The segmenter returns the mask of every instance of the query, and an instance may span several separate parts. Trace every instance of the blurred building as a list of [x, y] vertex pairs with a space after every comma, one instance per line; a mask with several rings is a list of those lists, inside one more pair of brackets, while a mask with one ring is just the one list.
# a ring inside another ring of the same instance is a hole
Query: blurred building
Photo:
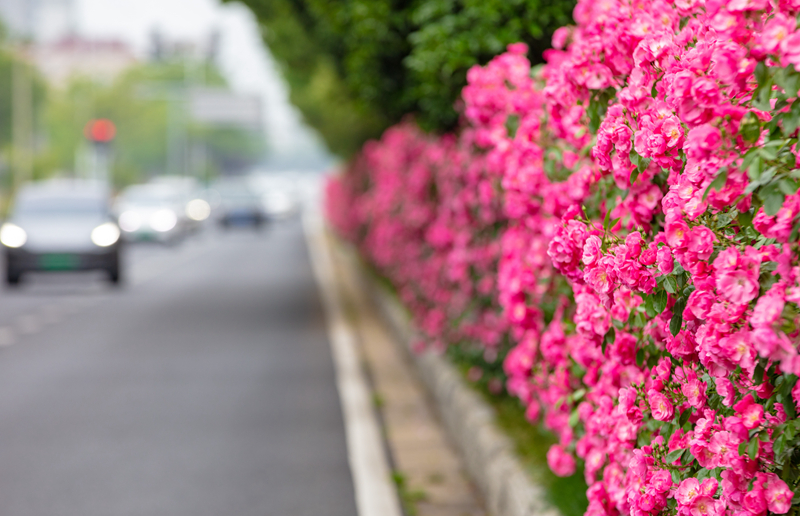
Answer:
[[30, 48], [30, 56], [36, 66], [49, 83], [56, 87], [65, 87], [72, 77], [86, 77], [98, 82], [108, 84], [138, 61], [131, 48], [120, 40], [88, 39], [76, 36], [68, 36], [61, 39], [37, 44]]
[[11, 36], [16, 39], [34, 40], [40, 42], [47, 42], [57, 40], [76, 32], [76, 14], [77, 4], [76, 0], [0, 0], [0, 16], [8, 29]]

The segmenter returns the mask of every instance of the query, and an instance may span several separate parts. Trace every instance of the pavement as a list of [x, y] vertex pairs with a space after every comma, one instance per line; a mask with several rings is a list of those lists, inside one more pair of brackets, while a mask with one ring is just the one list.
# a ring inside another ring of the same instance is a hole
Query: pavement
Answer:
[[393, 473], [406, 514], [417, 516], [487, 516], [478, 490], [466, 474], [463, 460], [452, 443], [435, 405], [428, 395], [407, 352], [383, 319], [368, 292], [373, 287], [367, 284], [370, 280], [352, 248], [328, 232], [326, 238], [333, 260], [339, 292], [349, 325], [357, 335], [358, 349], [368, 374], [375, 403], [382, 425]]
[[29, 277], [19, 289], [0, 291], [0, 513], [4, 516], [266, 516], [354, 516], [356, 512], [342, 417], [325, 322], [299, 221], [289, 221], [257, 233], [248, 229], [201, 234], [175, 247], [139, 244], [128, 249], [125, 286], [115, 289], [98, 274], [66, 274]]

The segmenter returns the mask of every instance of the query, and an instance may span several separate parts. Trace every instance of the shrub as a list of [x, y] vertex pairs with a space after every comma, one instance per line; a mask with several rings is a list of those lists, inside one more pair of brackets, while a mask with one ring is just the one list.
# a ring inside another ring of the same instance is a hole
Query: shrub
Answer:
[[800, 37], [797, 1], [736, 0], [731, 2], [582, 0], [575, 11], [576, 26], [557, 30], [545, 66], [532, 72], [524, 46], [516, 45], [484, 67], [471, 69], [463, 95], [468, 126], [461, 135], [480, 149], [473, 152], [488, 177], [501, 178], [506, 228], [502, 232], [497, 274], [497, 302], [503, 309], [515, 347], [506, 357], [507, 389], [523, 401], [530, 421], [541, 421], [559, 437], [547, 457], [552, 470], [561, 475], [573, 474], [576, 455], [585, 462], [590, 514], [754, 515], [795, 513], [794, 494], [800, 480], [800, 424], [796, 418], [800, 369], [798, 318], [800, 311], [800, 207], [798, 154]]

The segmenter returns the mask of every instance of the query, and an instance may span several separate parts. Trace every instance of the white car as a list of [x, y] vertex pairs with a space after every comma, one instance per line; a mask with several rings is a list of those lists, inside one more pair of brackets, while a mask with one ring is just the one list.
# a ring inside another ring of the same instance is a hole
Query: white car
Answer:
[[174, 242], [184, 237], [190, 229], [189, 223], [185, 214], [185, 200], [180, 191], [171, 185], [163, 184], [142, 184], [129, 186], [118, 196], [114, 208], [123, 236], [126, 240], [151, 240], [165, 243]]
[[107, 272], [111, 281], [116, 284], [120, 282], [120, 231], [112, 216], [109, 206], [109, 193], [104, 184], [75, 180], [54, 180], [25, 185], [17, 196], [9, 218], [0, 228], [0, 238], [5, 256], [6, 273], [5, 280], [8, 285], [16, 285], [24, 273], [34, 271], [102, 270]]

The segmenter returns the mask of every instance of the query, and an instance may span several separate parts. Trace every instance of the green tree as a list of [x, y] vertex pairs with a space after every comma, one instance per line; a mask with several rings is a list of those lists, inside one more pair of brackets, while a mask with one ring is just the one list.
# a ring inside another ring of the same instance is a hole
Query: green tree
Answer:
[[455, 127], [459, 116], [456, 107], [469, 68], [476, 64], [483, 64], [502, 51], [508, 44], [521, 41], [529, 44], [531, 61], [542, 62], [542, 53], [549, 45], [552, 32], [558, 27], [569, 23], [575, 0], [344, 0], [333, 2], [322, 0], [238, 0], [249, 6], [260, 20], [265, 41], [280, 64], [291, 89], [291, 99], [303, 113], [307, 121], [320, 132], [332, 151], [345, 157], [358, 150], [365, 139], [379, 135], [383, 129], [412, 114], [425, 129], [445, 132]]

